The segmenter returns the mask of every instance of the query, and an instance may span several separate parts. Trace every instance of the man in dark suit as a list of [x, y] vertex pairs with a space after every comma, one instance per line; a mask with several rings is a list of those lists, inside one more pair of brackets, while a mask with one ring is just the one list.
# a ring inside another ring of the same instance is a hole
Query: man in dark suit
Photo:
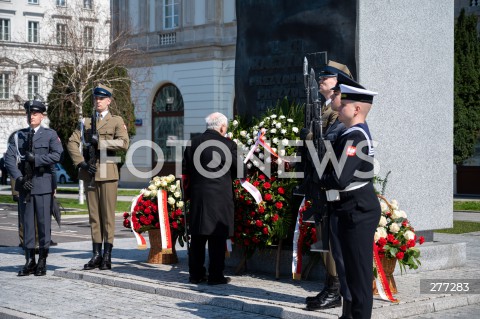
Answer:
[[237, 157], [237, 144], [223, 136], [227, 133], [228, 119], [222, 113], [213, 113], [206, 117], [207, 130], [202, 134], [193, 138], [190, 145], [186, 147], [183, 160], [183, 175], [188, 176], [187, 189], [187, 194], [190, 198], [190, 215], [189, 228], [191, 236], [191, 241], [189, 255], [189, 282], [196, 284], [207, 280], [205, 265], [205, 246], [208, 241], [209, 264], [208, 273], [208, 284], [213, 285], [230, 283], [230, 278], [224, 276], [226, 238], [233, 235], [234, 223], [233, 180], [237, 175], [237, 163], [241, 163]]
[[[27, 101], [24, 106], [29, 114], [28, 119], [30, 127], [18, 131], [14, 137], [14, 141], [9, 143], [5, 160], [6, 166], [11, 178], [15, 180], [15, 187], [19, 194], [19, 213], [23, 222], [24, 244], [26, 263], [22, 270], [18, 273], [18, 276], [27, 276], [33, 273], [37, 276], [42, 276], [46, 274], [46, 262], [51, 242], [51, 204], [52, 196], [55, 186], [55, 178], [52, 166], [60, 160], [63, 150], [59, 137], [54, 130], [40, 126], [46, 110], [44, 104], [38, 101]], [[35, 260], [35, 223], [37, 227], [39, 242], [39, 254], [38, 265]], [[31, 176], [27, 173], [31, 170]]]

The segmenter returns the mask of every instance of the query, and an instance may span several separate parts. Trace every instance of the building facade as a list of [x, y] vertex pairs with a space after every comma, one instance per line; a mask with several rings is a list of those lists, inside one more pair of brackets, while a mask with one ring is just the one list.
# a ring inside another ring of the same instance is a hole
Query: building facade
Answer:
[[137, 129], [135, 138], [131, 141], [130, 158], [121, 169], [122, 182], [142, 186], [161, 169], [161, 174], [179, 172], [181, 160], [180, 147], [167, 146], [187, 140], [193, 135], [205, 131], [205, 116], [215, 111], [222, 112], [229, 118], [234, 117], [234, 82], [236, 35], [235, 0], [141, 0], [137, 1], [121, 0], [113, 0], [112, 5], [112, 16], [113, 32], [118, 33], [124, 31], [133, 34], [132, 42], [137, 44], [144, 53], [130, 69], [132, 74], [148, 74], [147, 78], [137, 79], [133, 78], [132, 95], [135, 106]]
[[70, 61], [73, 51], [89, 50], [96, 58], [101, 59], [107, 56], [110, 39], [110, 5], [109, 1], [91, 0], [0, 0], [0, 151], [2, 155], [5, 150], [8, 136], [15, 130], [27, 126], [23, 105], [26, 100], [38, 99], [46, 101], [51, 88], [53, 75], [58, 64]]

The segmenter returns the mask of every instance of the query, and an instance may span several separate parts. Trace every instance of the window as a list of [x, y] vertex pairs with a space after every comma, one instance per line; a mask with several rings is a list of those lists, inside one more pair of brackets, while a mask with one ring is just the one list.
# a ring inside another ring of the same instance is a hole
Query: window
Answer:
[[[155, 96], [152, 107], [152, 116], [153, 142], [160, 146], [163, 152], [165, 162], [175, 162], [175, 151], [174, 147], [166, 147], [167, 140], [183, 140], [184, 116], [184, 105], [183, 98], [177, 87], [171, 84], [168, 84], [159, 89]], [[153, 151], [153, 167], [158, 160], [156, 153]]]
[[87, 9], [92, 10], [93, 6], [93, 0], [84, 0], [83, 3], [84, 10], [85, 9]]
[[66, 24], [57, 24], [57, 35], [56, 33], [57, 40], [57, 44], [60, 45], [66, 45], [67, 43], [67, 28]]
[[83, 36], [84, 42], [84, 46], [89, 48], [93, 47], [93, 27], [85, 27], [84, 30]]
[[38, 94], [39, 90], [39, 76], [35, 74], [29, 74], [28, 77], [28, 98], [29, 100], [33, 100], [36, 94]]
[[39, 41], [39, 22], [29, 21], [28, 24], [28, 42], [33, 43], [38, 43]]
[[179, 11], [180, 9], [179, 0], [164, 0], [164, 29], [170, 29], [177, 28], [179, 25]]
[[39, 0], [28, 0], [28, 4], [39, 4]]
[[62, 7], [66, 7], [66, 0], [56, 0], [56, 6]]
[[9, 41], [10, 39], [10, 20], [4, 19], [0, 19], [0, 41]]
[[3, 73], [1, 74], [0, 75], [0, 99], [9, 99], [9, 93], [10, 89], [9, 84], [9, 74], [7, 73]]

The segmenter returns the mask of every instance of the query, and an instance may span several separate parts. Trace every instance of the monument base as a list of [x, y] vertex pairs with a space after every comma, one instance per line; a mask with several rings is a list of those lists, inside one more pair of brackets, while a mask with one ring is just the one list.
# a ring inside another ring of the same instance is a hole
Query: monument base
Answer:
[[[407, 273], [413, 273], [451, 268], [464, 266], [466, 263], [466, 243], [448, 243], [426, 242], [422, 245], [418, 246], [421, 252], [420, 262], [421, 266], [416, 270], [407, 270]], [[275, 277], [276, 270], [277, 250], [274, 246], [273, 249], [266, 249], [262, 251], [256, 251], [253, 256], [246, 261], [246, 268], [245, 272], [259, 272], [271, 275]], [[279, 264], [279, 271], [280, 277], [284, 278], [288, 277], [292, 278], [292, 250], [281, 250]], [[226, 266], [236, 268], [243, 259], [243, 250], [234, 244], [230, 257], [225, 260]], [[308, 280], [324, 280], [325, 276], [325, 270], [321, 258], [320, 261], [313, 266], [309, 272]], [[302, 270], [305, 270], [310, 260], [314, 256], [303, 255]], [[401, 272], [397, 262], [397, 267], [395, 268], [394, 275], [400, 275]]]

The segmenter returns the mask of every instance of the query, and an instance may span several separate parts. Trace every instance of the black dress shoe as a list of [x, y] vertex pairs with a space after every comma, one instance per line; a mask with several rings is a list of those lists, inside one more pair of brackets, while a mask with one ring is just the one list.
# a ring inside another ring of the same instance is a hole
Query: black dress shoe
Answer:
[[306, 297], [305, 301], [308, 305], [309, 302], [317, 301], [316, 300], [321, 302], [326, 296], [328, 294], [328, 290], [325, 288], [319, 293], [315, 296], [312, 296]]
[[227, 284], [231, 282], [231, 278], [229, 277], [223, 277], [223, 278], [216, 280], [208, 280], [208, 285], [214, 285]]
[[326, 297], [322, 300], [321, 301], [315, 300], [311, 302], [307, 303], [307, 305], [306, 309], [311, 311], [316, 310], [322, 309], [326, 309], [338, 307], [342, 305], [341, 297], [339, 293], [334, 292], [336, 293], [329, 292]]
[[57, 243], [52, 240], [50, 240], [50, 246], [56, 246], [59, 244]]
[[207, 281], [207, 276], [204, 276], [200, 278], [194, 278], [190, 277], [189, 279], [189, 283], [195, 284], [199, 284]]

